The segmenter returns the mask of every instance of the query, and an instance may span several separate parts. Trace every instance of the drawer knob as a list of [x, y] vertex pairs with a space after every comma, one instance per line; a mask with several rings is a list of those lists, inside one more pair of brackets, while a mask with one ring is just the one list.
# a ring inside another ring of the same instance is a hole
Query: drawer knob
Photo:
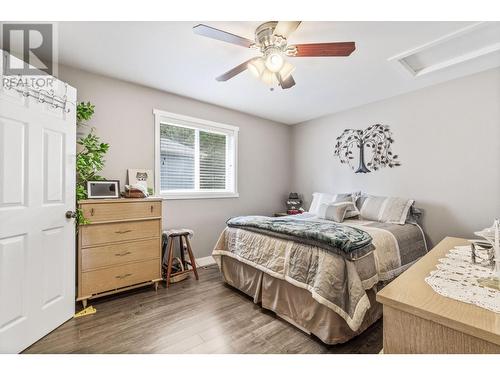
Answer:
[[120, 231], [115, 231], [115, 233], [119, 234], [123, 234], [133, 231], [131, 230], [118, 230]]
[[116, 252], [115, 256], [119, 256], [119, 257], [131, 254], [131, 252], [129, 251], [125, 251], [127, 252], [117, 253]]
[[152, 204], [150, 208], [151, 212], [152, 213], [153, 213], [154, 207]]
[[94, 208], [91, 208], [90, 213], [91, 216], [94, 216]]
[[133, 275], [130, 273], [126, 273], [128, 274], [118, 275], [114, 277], [118, 279], [123, 279], [128, 277]]

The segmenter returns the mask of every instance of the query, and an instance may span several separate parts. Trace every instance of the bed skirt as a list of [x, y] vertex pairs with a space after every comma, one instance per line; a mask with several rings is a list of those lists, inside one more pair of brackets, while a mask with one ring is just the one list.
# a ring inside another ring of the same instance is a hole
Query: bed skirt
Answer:
[[271, 276], [253, 267], [228, 256], [221, 256], [221, 271], [225, 282], [253, 298], [255, 304], [260, 304], [264, 308], [272, 311], [285, 320], [307, 333], [312, 334], [327, 344], [336, 344], [343, 343], [360, 334], [382, 316], [382, 306], [375, 301], [376, 287], [366, 291], [371, 306], [366, 313], [360, 328], [356, 331], [351, 330], [343, 318], [329, 308], [313, 299], [309, 291], [293, 285], [286, 281]]

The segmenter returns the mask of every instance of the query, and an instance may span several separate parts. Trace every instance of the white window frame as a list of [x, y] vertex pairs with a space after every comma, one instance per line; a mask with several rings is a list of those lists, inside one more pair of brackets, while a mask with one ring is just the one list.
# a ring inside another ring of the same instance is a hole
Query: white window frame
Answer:
[[[235, 198], [239, 197], [238, 188], [238, 138], [239, 128], [235, 126], [168, 112], [154, 108], [153, 112], [155, 120], [155, 194], [165, 199], [196, 199], [219, 198]], [[161, 157], [160, 142], [160, 130], [161, 124], [168, 124], [198, 129], [228, 135], [232, 137], [234, 150], [232, 163], [234, 166], [234, 171], [232, 185], [232, 191], [204, 191], [200, 190], [192, 191], [183, 190], [173, 191], [161, 191], [160, 186], [160, 177], [161, 170], [160, 161]]]

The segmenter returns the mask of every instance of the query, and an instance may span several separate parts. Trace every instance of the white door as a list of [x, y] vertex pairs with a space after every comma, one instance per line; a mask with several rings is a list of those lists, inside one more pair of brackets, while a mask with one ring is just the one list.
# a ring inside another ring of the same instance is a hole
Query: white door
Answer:
[[[7, 90], [0, 81], [0, 353], [13, 353], [21, 351], [72, 317], [75, 306], [75, 238], [74, 219], [66, 219], [65, 212], [75, 210], [75, 105], [71, 104], [69, 113], [18, 93], [14, 90]], [[54, 80], [55, 93], [63, 96], [65, 91], [63, 82]], [[69, 102], [76, 103], [76, 90], [68, 86], [67, 93]]]

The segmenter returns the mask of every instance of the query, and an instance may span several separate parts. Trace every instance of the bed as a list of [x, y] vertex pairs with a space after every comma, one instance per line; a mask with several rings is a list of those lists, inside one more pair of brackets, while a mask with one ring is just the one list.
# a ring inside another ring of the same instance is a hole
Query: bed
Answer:
[[[364, 331], [382, 316], [382, 307], [375, 300], [375, 295], [378, 290], [401, 273], [427, 252], [424, 232], [417, 223], [395, 224], [363, 219], [347, 219], [340, 224], [336, 223], [335, 232], [349, 232], [350, 240], [355, 235], [356, 241], [335, 242], [326, 246], [305, 233], [294, 237], [287, 232], [278, 233], [249, 225], [228, 225], [220, 235], [212, 254], [218, 265], [226, 283], [252, 297], [254, 302], [274, 312], [280, 317], [304, 331], [317, 337], [327, 344], [336, 344], [345, 342]], [[282, 226], [291, 224], [311, 226], [321, 233], [326, 225], [332, 225], [332, 221], [321, 219], [314, 214], [307, 213], [283, 218], [246, 217], [238, 218], [245, 224], [247, 220]], [[352, 248], [348, 253], [338, 250], [347, 242]]]

